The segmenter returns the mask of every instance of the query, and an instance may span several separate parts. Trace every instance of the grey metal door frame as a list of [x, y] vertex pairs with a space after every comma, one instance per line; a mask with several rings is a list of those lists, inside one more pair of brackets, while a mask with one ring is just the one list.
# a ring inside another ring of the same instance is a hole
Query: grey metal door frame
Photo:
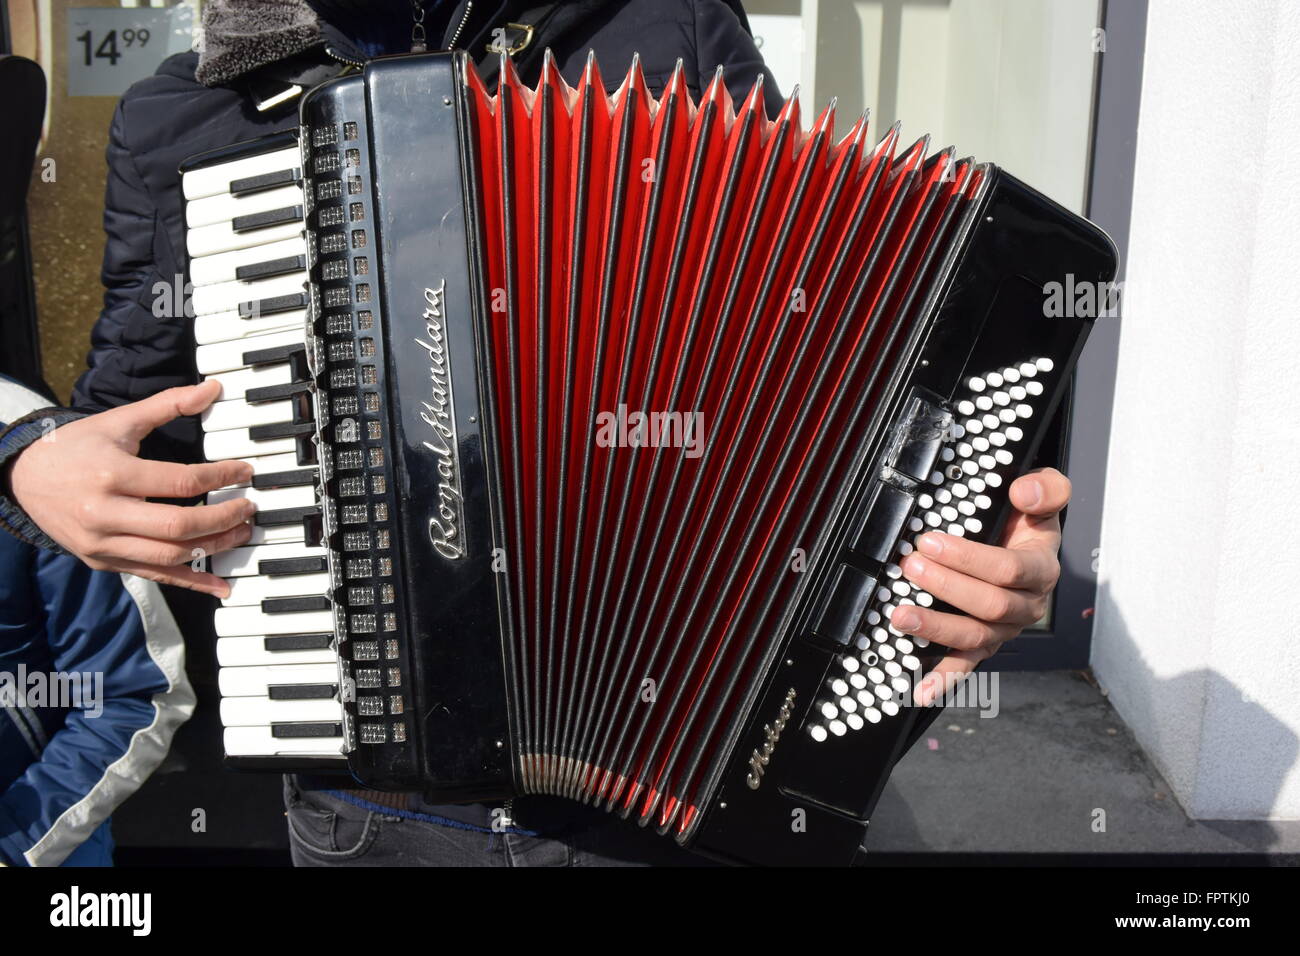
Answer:
[[[1049, 630], [1031, 632], [1004, 647], [992, 665], [1005, 670], [1071, 669], [1088, 667], [1100, 554], [1100, 536], [1121, 317], [1098, 318], [1078, 367], [1064, 425], [1067, 437], [1064, 463], [1074, 489], [1066, 518], [1061, 552], [1062, 576], [1056, 592]], [[1103, 48], [1097, 55], [1085, 214], [1109, 233], [1120, 251], [1119, 281], [1125, 277], [1148, 5], [1147, 0], [1102, 0], [1099, 12]]]

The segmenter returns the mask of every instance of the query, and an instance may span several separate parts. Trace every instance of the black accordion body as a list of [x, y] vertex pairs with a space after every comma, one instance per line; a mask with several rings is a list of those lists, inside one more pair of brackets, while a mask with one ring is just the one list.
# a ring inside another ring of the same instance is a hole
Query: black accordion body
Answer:
[[386, 58], [305, 96], [300, 131], [199, 156], [184, 166], [199, 372], [224, 384], [204, 422], [207, 457], [252, 460], [252, 485], [213, 493], [258, 501], [253, 541], [212, 561], [233, 588], [216, 617], [226, 755], [239, 767], [347, 771], [367, 787], [418, 791], [445, 803], [552, 793], [599, 806], [722, 860], [775, 863], [850, 863], [890, 769], [935, 712], [912, 705], [912, 689], [940, 649], [895, 631], [888, 620], [900, 603], [934, 604], [900, 575], [898, 563], [925, 530], [996, 541], [1007, 513], [1006, 487], [1032, 460], [1089, 330], [1089, 318], [1044, 317], [1047, 284], [1110, 281], [1117, 257], [1104, 233], [994, 167], [900, 143], [897, 127], [872, 143], [865, 118], [836, 142], [831, 107], [804, 131], [793, 99], [771, 120], [758, 91], [733, 104], [718, 74], [696, 104], [677, 73], [656, 100], [635, 66], [611, 96], [592, 61], [575, 90], [546, 62], [537, 88], [522, 86], [506, 60], [497, 93], [486, 92], [463, 53]]

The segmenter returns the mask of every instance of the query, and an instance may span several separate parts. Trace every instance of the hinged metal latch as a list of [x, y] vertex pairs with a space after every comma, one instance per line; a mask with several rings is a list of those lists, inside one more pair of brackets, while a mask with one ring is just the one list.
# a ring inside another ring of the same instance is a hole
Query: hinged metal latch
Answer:
[[495, 53], [503, 53], [512, 57], [526, 49], [532, 42], [534, 34], [534, 28], [531, 24], [508, 23], [503, 26], [492, 29], [492, 39], [487, 45], [488, 52]]

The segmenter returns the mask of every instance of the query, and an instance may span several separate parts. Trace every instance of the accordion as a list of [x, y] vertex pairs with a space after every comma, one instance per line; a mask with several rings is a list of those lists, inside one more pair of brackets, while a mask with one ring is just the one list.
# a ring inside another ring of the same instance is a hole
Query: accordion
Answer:
[[253, 481], [209, 498], [249, 497], [259, 505], [249, 545], [211, 559], [232, 590], [215, 615], [225, 753], [234, 766], [275, 770], [344, 770], [368, 788], [419, 791], [442, 803], [549, 793], [596, 805], [723, 861], [770, 863], [851, 863], [890, 769], [935, 713], [914, 705], [911, 691], [939, 650], [890, 626], [895, 607], [936, 602], [902, 578], [898, 562], [930, 528], [983, 541], [997, 539], [1008, 511], [1007, 484], [1031, 464], [1090, 328], [1091, 317], [1047, 317], [1044, 290], [1053, 283], [1109, 283], [1117, 256], [1106, 234], [995, 167], [901, 141], [897, 126], [872, 142], [865, 117], [836, 140], [833, 104], [805, 129], [795, 99], [770, 119], [759, 89], [734, 103], [719, 72], [695, 102], [678, 71], [656, 99], [635, 64], [611, 95], [593, 59], [571, 89], [548, 56], [535, 89], [523, 85], [504, 58], [496, 94], [489, 94], [463, 52], [384, 58], [305, 95], [299, 130], [207, 153], [183, 165], [198, 371], [224, 388], [203, 421], [206, 456], [252, 462]]

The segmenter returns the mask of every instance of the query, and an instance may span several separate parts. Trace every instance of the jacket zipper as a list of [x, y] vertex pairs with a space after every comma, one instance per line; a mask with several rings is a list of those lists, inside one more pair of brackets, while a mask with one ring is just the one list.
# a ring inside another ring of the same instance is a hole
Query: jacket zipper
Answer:
[[[473, 9], [473, 0], [468, 0], [464, 13], [456, 29], [447, 44], [446, 49], [453, 49], [460, 38], [467, 24]], [[327, 44], [324, 49], [328, 56], [351, 67], [360, 68], [365, 67], [365, 61], [357, 60], [340, 54]]]
[[327, 44], [324, 48], [325, 53], [332, 58], [351, 67], [357, 68], [361, 68], [365, 66], [365, 62], [344, 56], [336, 51]]
[[503, 829], [514, 827], [513, 812], [513, 799], [506, 799], [503, 805], [503, 811], [500, 822]]
[[455, 48], [456, 44], [465, 28], [472, 11], [473, 5], [473, 0], [467, 0], [466, 8], [458, 26], [450, 38], [446, 46], [448, 50]]

